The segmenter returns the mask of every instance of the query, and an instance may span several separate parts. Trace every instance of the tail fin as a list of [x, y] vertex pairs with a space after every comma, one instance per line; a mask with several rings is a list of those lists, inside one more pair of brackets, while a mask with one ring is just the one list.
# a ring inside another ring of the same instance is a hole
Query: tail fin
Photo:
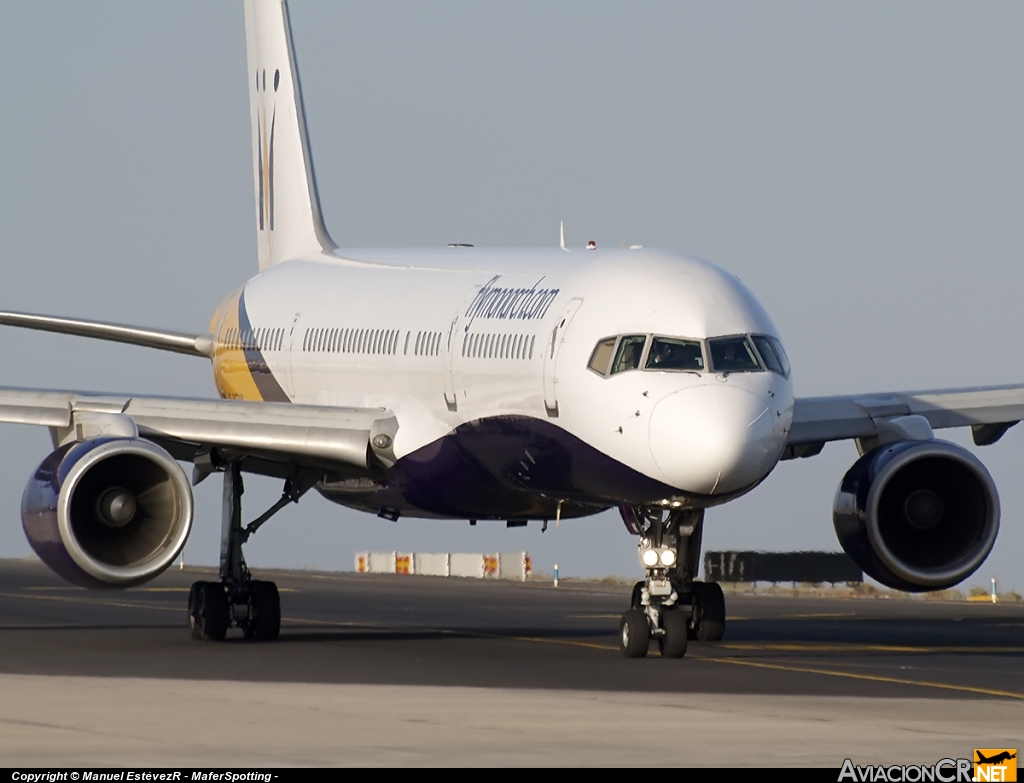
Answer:
[[306, 128], [302, 97], [292, 40], [286, 0], [245, 0], [245, 15], [256, 203], [259, 263], [260, 270], [292, 258], [332, 252], [335, 246], [323, 223]]

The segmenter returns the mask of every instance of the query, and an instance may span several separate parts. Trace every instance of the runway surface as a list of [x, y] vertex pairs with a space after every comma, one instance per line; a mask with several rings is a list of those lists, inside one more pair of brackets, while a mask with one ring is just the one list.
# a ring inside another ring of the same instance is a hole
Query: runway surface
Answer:
[[[617, 650], [618, 619], [629, 600], [628, 586], [519, 583], [423, 577], [259, 572], [280, 586], [284, 619], [279, 642], [250, 643], [234, 630], [224, 644], [191, 641], [185, 609], [189, 584], [210, 572], [172, 570], [145, 587], [123, 592], [90, 592], [66, 585], [37, 562], [0, 561], [0, 742], [0, 758], [31, 764], [58, 752], [71, 762], [246, 763], [552, 764], [822, 764], [835, 767], [858, 749], [861, 763], [931, 763], [945, 756], [969, 755], [972, 748], [1024, 745], [1024, 605], [910, 600], [846, 600], [729, 596], [726, 639], [714, 644], [692, 642], [685, 660], [661, 660], [654, 645], [646, 660], [625, 660]], [[229, 739], [233, 730], [246, 739], [241, 747]], [[650, 754], [661, 740], [667, 755]]]

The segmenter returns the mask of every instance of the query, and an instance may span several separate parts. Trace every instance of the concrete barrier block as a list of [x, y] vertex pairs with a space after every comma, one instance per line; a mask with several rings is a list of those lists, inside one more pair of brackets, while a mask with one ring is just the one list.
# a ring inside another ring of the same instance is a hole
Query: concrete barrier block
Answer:
[[479, 553], [452, 553], [450, 556], [450, 576], [457, 576], [479, 578], [483, 578], [484, 574], [484, 555]]
[[415, 553], [414, 558], [414, 568], [416, 574], [436, 576], [450, 576], [449, 557], [449, 553]]
[[531, 558], [527, 552], [483, 553], [412, 553], [390, 552], [360, 552], [355, 554], [355, 572], [362, 573], [416, 574], [439, 576], [456, 576], [472, 578], [499, 578], [525, 581], [530, 575], [532, 568]]
[[369, 554], [369, 573], [395, 573], [395, 562], [396, 552], [390, 552], [380, 553], [374, 552]]
[[500, 578], [520, 581], [524, 581], [528, 575], [527, 563], [528, 557], [525, 552], [503, 552], [498, 555], [499, 563], [499, 574]]

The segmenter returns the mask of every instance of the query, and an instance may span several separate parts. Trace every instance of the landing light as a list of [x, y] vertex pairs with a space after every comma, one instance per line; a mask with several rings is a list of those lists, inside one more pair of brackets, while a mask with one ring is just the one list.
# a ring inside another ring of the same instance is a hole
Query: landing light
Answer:
[[642, 556], [642, 561], [645, 566], [652, 567], [656, 566], [659, 561], [658, 553], [654, 550], [649, 549], [644, 552]]
[[676, 560], [676, 556], [674, 551], [669, 549], [662, 552], [660, 558], [662, 565], [669, 567], [673, 565]]

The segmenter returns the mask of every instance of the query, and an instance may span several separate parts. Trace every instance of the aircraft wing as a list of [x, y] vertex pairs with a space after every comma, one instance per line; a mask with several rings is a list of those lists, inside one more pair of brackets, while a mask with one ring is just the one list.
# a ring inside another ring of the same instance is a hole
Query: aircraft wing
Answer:
[[888, 427], [924, 425], [921, 421], [909, 421], [904, 417], [922, 417], [932, 429], [970, 426], [976, 445], [989, 445], [997, 441], [1009, 428], [1024, 418], [1024, 385], [966, 389], [803, 398], [795, 399], [794, 415], [783, 459], [813, 456], [820, 452], [826, 442], [850, 439], [870, 440], [882, 436]]
[[218, 460], [240, 459], [247, 471], [287, 477], [295, 468], [366, 471], [376, 459], [389, 467], [395, 460], [392, 448], [399, 421], [393, 412], [383, 408], [344, 408], [278, 403], [127, 396], [105, 396], [66, 392], [0, 388], [0, 422], [49, 426], [55, 445], [72, 440], [132, 434], [133, 423], [138, 435], [163, 445], [175, 458], [216, 467]]
[[210, 335], [185, 333], [88, 320], [6, 311], [0, 311], [0, 324], [50, 332], [88, 337], [210, 358], [213, 351], [213, 341]]

